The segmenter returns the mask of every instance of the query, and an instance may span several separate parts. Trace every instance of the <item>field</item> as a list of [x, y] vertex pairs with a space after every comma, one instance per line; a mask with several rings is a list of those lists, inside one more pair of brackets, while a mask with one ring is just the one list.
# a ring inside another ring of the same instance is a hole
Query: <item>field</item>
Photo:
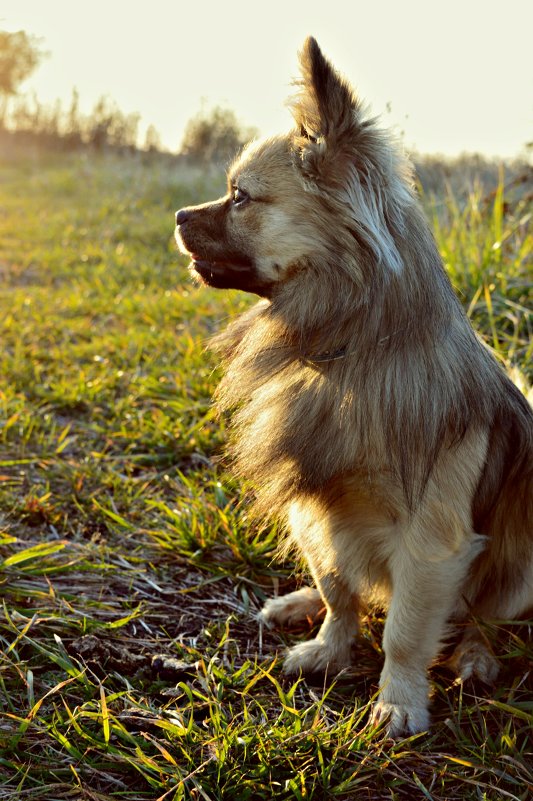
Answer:
[[[533, 794], [533, 621], [497, 621], [485, 630], [502, 660], [497, 688], [456, 684], [443, 659], [433, 670], [432, 732], [391, 743], [368, 726], [368, 701], [376, 691], [381, 663], [382, 616], [375, 612], [366, 619], [354, 669], [327, 681], [286, 680], [279, 666], [283, 648], [310, 631], [262, 632], [253, 618], [265, 597], [305, 582], [305, 565], [277, 559], [275, 525], [259, 525], [247, 518], [247, 491], [232, 479], [222, 457], [226, 421], [215, 418], [210, 399], [217, 380], [217, 366], [204, 345], [210, 334], [252, 300], [244, 295], [195, 288], [173, 243], [173, 211], [184, 204], [204, 201], [222, 190], [224, 176], [187, 169], [160, 159], [45, 155], [0, 161], [0, 578], [3, 601], [0, 625], [0, 799], [61, 800], [295, 799], [382, 800], [528, 799]], [[475, 325], [508, 366], [531, 369], [531, 340], [531, 188], [502, 174], [494, 190], [480, 184], [462, 197], [445, 189], [424, 199], [450, 276]]]

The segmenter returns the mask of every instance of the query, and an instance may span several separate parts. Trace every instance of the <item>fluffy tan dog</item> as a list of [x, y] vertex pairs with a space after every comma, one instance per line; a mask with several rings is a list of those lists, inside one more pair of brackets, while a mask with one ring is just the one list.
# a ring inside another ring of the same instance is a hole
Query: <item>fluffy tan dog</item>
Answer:
[[[218, 406], [234, 411], [233, 455], [237, 471], [255, 481], [257, 511], [281, 517], [306, 559], [316, 586], [270, 600], [261, 612], [265, 623], [280, 625], [303, 619], [325, 606], [325, 619], [316, 638], [289, 649], [284, 668], [293, 674], [348, 666], [362, 603], [374, 600], [388, 607], [383, 643], [385, 658], [373, 720], [383, 722], [392, 736], [428, 728], [428, 668], [439, 652], [448, 621], [476, 616], [514, 618], [533, 605], [533, 416], [527, 402], [474, 333], [453, 292], [411, 184], [409, 166], [389, 138], [365, 113], [360, 100], [324, 57], [311, 37], [302, 48], [299, 93], [291, 105], [296, 127], [287, 134], [249, 145], [229, 170], [227, 195], [217, 201], [177, 212], [177, 242], [192, 259], [192, 271], [213, 287], [238, 287], [264, 298], [214, 340], [224, 359], [225, 375], [218, 392]], [[454, 656], [459, 675], [494, 679], [498, 664], [471, 627]]]

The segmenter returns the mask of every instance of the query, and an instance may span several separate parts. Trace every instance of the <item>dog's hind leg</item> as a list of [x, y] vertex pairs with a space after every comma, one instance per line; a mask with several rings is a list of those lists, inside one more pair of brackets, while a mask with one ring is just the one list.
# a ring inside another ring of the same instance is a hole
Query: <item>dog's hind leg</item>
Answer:
[[[533, 610], [533, 561], [525, 564], [515, 564], [513, 559], [509, 559], [505, 571], [501, 553], [496, 555], [492, 562], [488, 559], [491, 555], [490, 548], [483, 552], [481, 559], [488, 563], [482, 567], [481, 577], [477, 576], [474, 586], [479, 585], [485, 590], [480, 600], [469, 593], [470, 586], [464, 589], [469, 603], [462, 616], [467, 620], [470, 609], [478, 620], [518, 620], [524, 617], [530, 617]], [[489, 685], [494, 683], [499, 669], [499, 663], [492, 650], [489, 639], [481, 626], [472, 621], [465, 626], [463, 634], [450, 660], [450, 665], [461, 680], [476, 678]], [[498, 582], [493, 579], [499, 569], [510, 577], [511, 587], [506, 591], [498, 590]], [[490, 593], [486, 593], [486, 587], [490, 587]]]
[[499, 663], [493, 653], [489, 643], [482, 630], [471, 622], [466, 628], [449, 662], [450, 666], [456, 673], [459, 679], [464, 681], [474, 677], [489, 685], [495, 681], [499, 670]]

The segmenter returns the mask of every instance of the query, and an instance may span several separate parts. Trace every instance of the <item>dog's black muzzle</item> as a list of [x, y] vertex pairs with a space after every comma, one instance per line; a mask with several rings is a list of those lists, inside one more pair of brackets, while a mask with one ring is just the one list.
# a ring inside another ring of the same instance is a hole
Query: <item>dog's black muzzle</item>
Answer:
[[212, 224], [206, 224], [205, 219], [201, 219], [199, 212], [206, 210], [201, 207], [192, 207], [179, 210], [176, 214], [177, 238], [188, 252], [191, 259], [190, 269], [193, 274], [198, 276], [206, 285], [219, 289], [237, 289], [253, 293], [263, 297], [270, 297], [273, 284], [262, 279], [251, 258], [227, 246]]

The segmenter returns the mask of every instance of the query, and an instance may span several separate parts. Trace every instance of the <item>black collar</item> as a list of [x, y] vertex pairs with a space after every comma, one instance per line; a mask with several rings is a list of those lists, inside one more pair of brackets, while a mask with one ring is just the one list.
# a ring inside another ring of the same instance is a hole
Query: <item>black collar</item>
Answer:
[[347, 354], [347, 346], [346, 346], [334, 351], [327, 351], [317, 354], [300, 354], [300, 359], [303, 363], [311, 365], [320, 365], [320, 364], [338, 360], [344, 358]]

